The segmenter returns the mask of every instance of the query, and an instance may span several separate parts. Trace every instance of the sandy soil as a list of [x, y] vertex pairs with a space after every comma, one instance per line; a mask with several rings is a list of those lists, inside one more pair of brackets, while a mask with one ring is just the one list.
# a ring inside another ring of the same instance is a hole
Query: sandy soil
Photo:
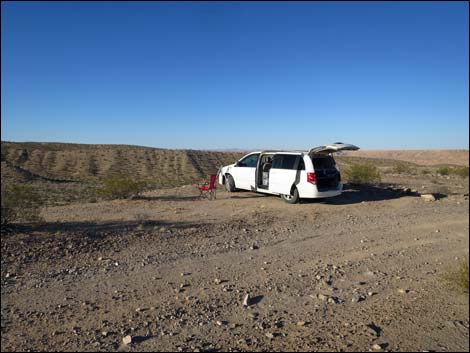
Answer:
[[[1, 297], [1, 351], [25, 350], [138, 351], [340, 351], [469, 351], [469, 295], [450, 289], [441, 277], [468, 256], [469, 216], [468, 185], [431, 202], [381, 187], [349, 188], [338, 198], [288, 205], [276, 197], [245, 192], [227, 193], [219, 190], [217, 201], [198, 200], [193, 186], [146, 193], [141, 199], [70, 205], [45, 209], [43, 213], [47, 223], [2, 236]], [[123, 337], [132, 336], [132, 343], [124, 346]], [[242, 304], [247, 293], [251, 297], [247, 307]]]

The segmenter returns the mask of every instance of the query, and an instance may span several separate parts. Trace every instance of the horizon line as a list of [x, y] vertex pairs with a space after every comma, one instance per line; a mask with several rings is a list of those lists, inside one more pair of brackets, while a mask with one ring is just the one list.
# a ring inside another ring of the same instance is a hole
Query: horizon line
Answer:
[[[90, 143], [74, 142], [52, 141], [23, 141], [1, 140], [1, 143], [25, 143], [60, 144], [82, 145], [91, 146], [95, 145], [108, 146], [121, 146], [138, 147], [171, 150], [189, 150], [212, 151], [226, 152], [235, 151], [243, 152], [246, 151], [256, 151], [269, 150], [269, 148], [241, 148], [237, 147], [229, 148], [225, 147], [211, 148], [182, 148], [160, 147], [153, 146], [132, 144], [120, 143]], [[445, 151], [469, 151], [469, 147], [465, 148], [413, 148], [407, 149], [401, 148], [377, 148], [367, 149], [361, 148], [360, 151]], [[287, 148], [284, 150], [305, 150], [302, 148]], [[279, 151], [279, 148], [275, 149]], [[309, 148], [304, 149], [308, 150]]]

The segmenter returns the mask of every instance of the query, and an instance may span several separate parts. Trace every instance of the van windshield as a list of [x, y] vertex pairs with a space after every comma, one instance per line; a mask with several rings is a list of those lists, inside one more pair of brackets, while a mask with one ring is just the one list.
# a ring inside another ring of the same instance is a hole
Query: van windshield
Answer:
[[335, 167], [335, 161], [332, 156], [318, 155], [312, 155], [311, 157], [314, 167], [315, 170], [324, 169], [334, 169]]

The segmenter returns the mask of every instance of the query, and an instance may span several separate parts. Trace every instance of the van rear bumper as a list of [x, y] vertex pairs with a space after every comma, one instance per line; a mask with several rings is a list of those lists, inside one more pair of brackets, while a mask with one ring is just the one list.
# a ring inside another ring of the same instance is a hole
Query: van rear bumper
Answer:
[[307, 188], [303, 188], [301, 191], [299, 188], [299, 197], [302, 198], [327, 198], [337, 196], [341, 194], [343, 189], [343, 184], [339, 183], [338, 187], [334, 189], [324, 190], [326, 191], [318, 191], [316, 185], [311, 185], [311, 187]]

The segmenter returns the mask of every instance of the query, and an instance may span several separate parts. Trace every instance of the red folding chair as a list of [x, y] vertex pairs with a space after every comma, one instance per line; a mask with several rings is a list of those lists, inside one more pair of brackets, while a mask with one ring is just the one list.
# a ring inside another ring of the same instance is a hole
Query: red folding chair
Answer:
[[210, 175], [210, 182], [206, 182], [197, 186], [198, 190], [199, 189], [200, 193], [199, 197], [202, 198], [208, 198], [209, 200], [216, 199], [216, 182], [217, 176], [215, 175]]

